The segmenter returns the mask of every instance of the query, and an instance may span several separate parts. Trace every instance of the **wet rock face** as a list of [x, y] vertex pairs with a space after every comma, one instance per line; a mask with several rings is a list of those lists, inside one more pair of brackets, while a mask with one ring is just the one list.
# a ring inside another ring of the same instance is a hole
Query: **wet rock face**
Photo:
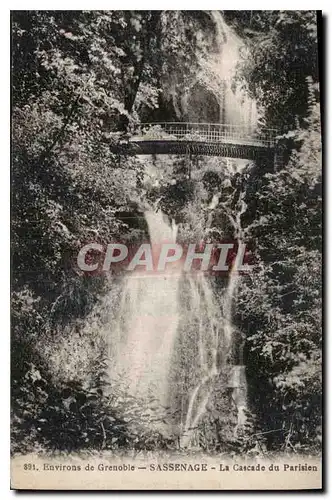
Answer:
[[186, 121], [195, 123], [200, 122], [218, 123], [220, 118], [220, 105], [214, 93], [197, 82], [191, 89], [187, 100], [185, 113], [186, 117]]

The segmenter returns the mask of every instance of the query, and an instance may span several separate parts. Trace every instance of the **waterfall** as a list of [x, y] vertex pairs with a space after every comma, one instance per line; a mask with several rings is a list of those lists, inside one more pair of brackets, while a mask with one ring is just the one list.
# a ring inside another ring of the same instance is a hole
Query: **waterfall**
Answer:
[[192, 389], [189, 395], [188, 405], [185, 418], [183, 423], [181, 435], [181, 445], [185, 447], [189, 445], [191, 441], [193, 433], [205, 411], [210, 395], [212, 384], [218, 375], [218, 352], [222, 352], [225, 354], [229, 350], [231, 343], [230, 339], [225, 336], [226, 330], [222, 331], [222, 317], [220, 309], [217, 305], [214, 297], [213, 292], [208, 280], [203, 273], [199, 273], [195, 276], [188, 276], [190, 291], [190, 306], [191, 314], [196, 316], [198, 321], [197, 330], [193, 335], [198, 347], [198, 354], [196, 363], [194, 369], [199, 375], [197, 383]]
[[234, 79], [241, 53], [244, 49], [242, 41], [229, 26], [225, 23], [221, 14], [217, 11], [212, 11], [211, 15], [215, 23], [216, 30], [217, 48], [216, 54], [206, 63], [210, 65], [210, 73], [212, 72], [219, 83], [219, 87], [222, 91], [220, 122], [231, 125], [240, 125], [251, 131], [253, 131], [257, 123], [258, 115], [256, 104], [239, 86], [234, 84]]
[[[237, 271], [239, 253], [222, 288], [221, 296], [217, 299], [211, 278], [202, 272], [184, 273], [178, 265], [171, 265], [163, 274], [134, 271], [124, 278], [120, 303], [110, 336], [110, 374], [113, 379], [116, 375], [127, 383], [129, 393], [147, 400], [151, 399], [164, 408], [171, 408], [178, 416], [175, 422], [175, 428], [181, 447], [193, 446], [198, 428], [209, 408], [213, 403], [214, 392], [217, 388], [231, 394], [228, 404], [236, 410], [237, 418], [234, 435], [245, 425], [247, 404], [245, 372], [241, 346], [236, 345], [235, 328], [233, 324], [234, 304], [240, 277]], [[221, 103], [220, 121], [231, 125], [242, 125], [254, 129], [257, 121], [256, 105], [241, 91], [231, 89], [230, 81], [234, 76], [242, 41], [226, 26], [220, 12], [211, 12], [215, 24], [217, 49], [208, 60], [202, 62], [202, 70], [197, 80], [204, 81], [219, 98]], [[176, 242], [178, 227], [173, 221], [171, 225], [166, 216], [159, 210], [147, 210], [145, 214], [151, 245], [156, 248], [162, 243]], [[217, 197], [208, 210], [213, 210], [218, 206], [224, 208], [225, 216], [233, 230], [233, 238], [240, 242], [244, 239], [241, 218], [246, 209], [245, 192], [241, 192], [235, 206]], [[224, 162], [229, 177], [244, 167], [246, 160], [231, 160]], [[241, 352], [235, 365], [234, 351], [240, 348]]]
[[[246, 424], [246, 384], [242, 353], [240, 355], [241, 365], [229, 365], [234, 345], [234, 327], [232, 322], [234, 301], [236, 294], [240, 276], [237, 270], [240, 264], [241, 253], [237, 253], [235, 260], [229, 274], [228, 280], [223, 292], [221, 304], [217, 304], [209, 281], [202, 272], [188, 278], [191, 291], [191, 309], [199, 318], [196, 341], [199, 353], [196, 366], [200, 373], [200, 378], [190, 394], [187, 412], [183, 429], [181, 442], [182, 446], [188, 446], [191, 442], [194, 433], [197, 426], [204, 414], [213, 389], [213, 384], [216, 380], [220, 372], [228, 369], [229, 375], [228, 385], [233, 388], [232, 395], [232, 402], [236, 405], [237, 415], [237, 423], [234, 430], [235, 435]], [[235, 216], [227, 212], [234, 229], [234, 235], [241, 244], [243, 237], [243, 232], [241, 224], [241, 216], [246, 211], [245, 192], [242, 192], [238, 202], [238, 209]]]
[[[113, 366], [111, 368], [112, 373], [116, 372], [123, 375], [130, 393], [137, 395], [142, 399], [152, 398], [162, 405], [166, 405], [168, 389], [168, 376], [172, 351], [179, 321], [180, 305], [178, 301], [179, 275], [173, 267], [166, 275], [152, 275], [139, 270], [133, 272], [125, 279], [119, 311], [115, 326], [115, 336], [110, 340]], [[161, 211], [154, 212], [146, 211], [145, 216], [149, 230], [152, 249], [162, 243], [171, 243], [175, 241], [177, 228], [175, 224], [169, 225]]]
[[190, 121], [196, 121], [196, 109], [188, 109], [188, 102], [196, 84], [199, 83], [202, 90], [205, 89], [218, 99], [219, 105], [219, 122], [225, 124], [245, 127], [249, 132], [254, 132], [259, 119], [259, 113], [255, 101], [249, 97], [245, 91], [237, 84], [235, 79], [238, 63], [245, 49], [240, 38], [225, 22], [222, 15], [219, 11], [210, 11], [209, 14], [215, 26], [215, 48], [211, 52], [209, 57], [202, 57], [200, 61], [200, 71], [198, 72], [196, 81], [187, 91], [182, 99], [182, 106]]
[[[233, 304], [239, 277], [236, 270], [240, 253], [238, 253], [224, 289], [221, 304], [217, 303], [209, 277], [199, 271], [183, 273], [177, 264], [167, 268], [163, 274], [148, 274], [143, 271], [135, 271], [125, 279], [116, 327], [112, 332], [111, 345], [114, 345], [111, 368], [112, 376], [116, 371], [127, 383], [129, 393], [149, 401], [157, 402], [160, 407], [170, 407], [176, 411], [181, 405], [181, 414], [176, 431], [180, 438], [181, 447], [188, 447], [191, 443], [196, 429], [205, 413], [207, 405], [220, 371], [229, 370], [233, 380], [233, 400], [238, 410], [238, 423], [237, 428], [245, 423], [244, 413], [246, 402], [243, 396], [243, 373], [240, 381], [234, 380], [239, 376], [229, 364], [233, 348], [233, 326], [232, 322]], [[175, 242], [177, 227], [174, 223], [170, 225], [160, 210], [156, 212], [149, 211], [144, 214], [148, 225], [152, 248], [157, 247], [162, 243]], [[184, 364], [185, 374], [179, 370], [180, 361], [176, 351], [180, 343], [186, 360]], [[242, 207], [233, 223], [239, 225], [241, 212], [246, 208], [242, 200]], [[189, 376], [190, 380], [183, 391], [180, 387]], [[240, 236], [241, 230], [240, 225], [235, 227]], [[181, 398], [176, 400], [176, 394]]]

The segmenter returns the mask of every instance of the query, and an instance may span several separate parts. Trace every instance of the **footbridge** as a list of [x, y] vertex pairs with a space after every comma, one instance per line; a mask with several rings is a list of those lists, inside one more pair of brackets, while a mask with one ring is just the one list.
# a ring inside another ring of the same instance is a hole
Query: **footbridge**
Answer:
[[273, 157], [276, 144], [276, 129], [265, 129], [261, 132], [249, 127], [215, 123], [158, 122], [153, 123], [142, 123], [136, 128], [130, 140], [124, 145], [127, 152], [138, 155], [183, 154], [196, 155], [219, 156], [232, 158], [255, 159], [272, 153]]

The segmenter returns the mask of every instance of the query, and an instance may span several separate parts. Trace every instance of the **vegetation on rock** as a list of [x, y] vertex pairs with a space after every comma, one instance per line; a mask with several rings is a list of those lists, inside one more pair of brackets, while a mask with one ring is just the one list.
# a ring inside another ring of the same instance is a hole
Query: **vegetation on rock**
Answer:
[[[135, 123], [181, 119], [185, 116], [180, 97], [194, 81], [201, 58], [209, 49], [200, 34], [210, 37], [214, 26], [207, 13], [191, 11], [18, 11], [12, 13], [12, 375], [13, 452], [39, 447], [49, 449], [133, 449], [176, 448], [177, 442], [156, 432], [142, 402], [107, 386], [105, 371], [107, 351], [102, 333], [103, 325], [95, 311], [105, 307], [104, 298], [111, 288], [115, 298], [106, 308], [115, 309], [120, 285], [104, 276], [86, 277], [73, 266], [78, 251], [84, 243], [95, 239], [105, 244], [113, 239], [138, 241], [147, 237], [147, 227], [140, 216], [142, 207], [159, 199], [164, 212], [182, 222], [182, 238], [227, 237], [224, 208], [234, 208], [243, 176], [236, 181], [222, 174], [225, 159], [197, 159], [203, 168], [189, 179], [187, 162], [181, 157], [165, 160], [163, 173], [147, 182], [147, 166], [138, 158], [112, 153], [112, 146], [129, 139]], [[246, 336], [246, 360], [251, 413], [250, 432], [264, 437], [264, 445], [271, 449], [314, 452], [320, 450], [321, 428], [321, 143], [317, 56], [316, 13], [309, 11], [224, 11], [225, 20], [244, 38], [250, 54], [239, 67], [238, 78], [264, 111], [261, 127], [276, 127], [287, 153], [285, 162], [274, 173], [265, 162], [245, 172], [247, 188], [247, 212], [242, 216], [247, 238], [252, 242], [257, 264], [253, 273], [242, 282], [235, 310], [236, 325]], [[213, 414], [207, 414], [201, 446], [209, 450], [248, 450], [248, 441], [225, 439], [223, 423]], [[208, 207], [218, 191], [224, 196], [210, 214]], [[50, 362], [53, 349], [57, 352], [58, 366]]]

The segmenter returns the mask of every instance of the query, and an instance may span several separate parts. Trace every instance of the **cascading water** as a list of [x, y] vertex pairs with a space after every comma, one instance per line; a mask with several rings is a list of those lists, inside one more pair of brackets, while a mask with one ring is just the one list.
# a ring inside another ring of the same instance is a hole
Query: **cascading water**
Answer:
[[[142, 271], [135, 271], [126, 278], [115, 329], [115, 340], [112, 336], [111, 352], [114, 365], [112, 371], [123, 374], [130, 392], [144, 398], [153, 397], [162, 405], [166, 405], [168, 389], [168, 375], [170, 368], [170, 360], [178, 325], [180, 310], [180, 305], [178, 301], [179, 275], [173, 269], [166, 275], [152, 275], [146, 274]], [[176, 224], [170, 227], [161, 212], [148, 212], [144, 214], [148, 225], [152, 248], [162, 243], [174, 243], [176, 238]]]
[[[198, 424], [205, 413], [207, 405], [213, 391], [213, 385], [217, 381], [220, 371], [228, 372], [228, 385], [232, 387], [232, 400], [236, 407], [237, 413], [237, 423], [234, 430], [234, 435], [246, 423], [246, 387], [244, 365], [231, 365], [234, 340], [233, 336], [234, 328], [232, 321], [234, 300], [236, 295], [240, 275], [237, 270], [241, 262], [241, 253], [238, 252], [231, 268], [228, 279], [221, 298], [221, 303], [217, 304], [210, 282], [203, 272], [186, 278], [190, 283], [191, 315], [197, 315], [198, 323], [194, 340], [198, 347], [198, 354], [194, 369], [200, 373], [197, 384], [191, 390], [182, 434], [181, 445], [186, 447], [190, 444]], [[243, 233], [241, 225], [241, 216], [246, 211], [245, 191], [240, 196], [235, 217], [226, 211], [234, 230], [234, 236], [242, 244]], [[190, 325], [190, 315], [188, 321]], [[243, 359], [239, 360], [243, 363]]]
[[[206, 412], [215, 387], [226, 384], [232, 391], [231, 403], [236, 407], [237, 421], [234, 433], [245, 424], [246, 396], [246, 385], [242, 354], [234, 367], [232, 360], [234, 345], [233, 306], [239, 280], [237, 271], [238, 261], [236, 260], [225, 283], [221, 299], [217, 301], [211, 281], [204, 273], [183, 273], [178, 266], [168, 267], [163, 275], [148, 275], [136, 270], [125, 278], [120, 305], [110, 341], [111, 375], [120, 374], [127, 383], [129, 392], [144, 399], [152, 398], [164, 407], [170, 407], [178, 416], [175, 427], [181, 447], [193, 445], [196, 430]], [[226, 25], [218, 12], [212, 12], [211, 16], [215, 22], [218, 51], [203, 65], [199, 80], [206, 79], [219, 97], [221, 104], [220, 120], [227, 123], [254, 128], [257, 117], [255, 104], [242, 93], [232, 91], [228, 83], [234, 75], [241, 43]], [[177, 225], [169, 223], [160, 211], [146, 211], [145, 216], [152, 246], [158, 246], [162, 242], [176, 242]], [[233, 211], [225, 202], [217, 202], [213, 205], [224, 206], [226, 217], [233, 229], [233, 238], [242, 241], [241, 217], [246, 208], [243, 191]], [[227, 162], [229, 178], [234, 172], [234, 162], [238, 162], [238, 170], [244, 164], [243, 160]], [[227, 373], [228, 382], [220, 378], [220, 373]]]

